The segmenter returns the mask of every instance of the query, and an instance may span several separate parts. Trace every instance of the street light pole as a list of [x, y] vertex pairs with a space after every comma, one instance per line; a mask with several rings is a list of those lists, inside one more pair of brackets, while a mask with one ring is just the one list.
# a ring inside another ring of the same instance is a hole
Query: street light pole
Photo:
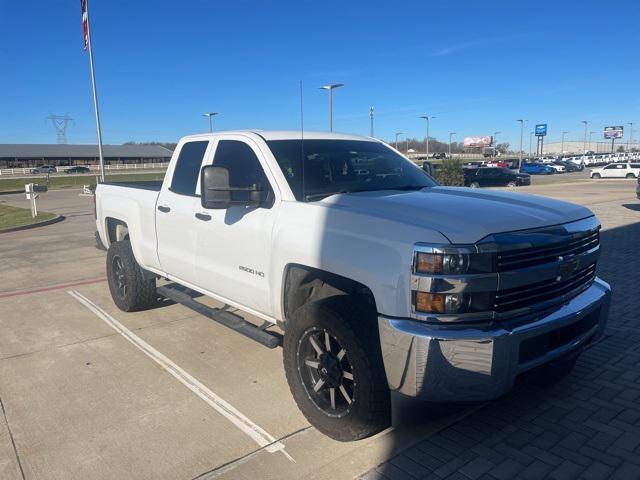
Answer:
[[522, 153], [523, 137], [523, 133], [524, 125], [526, 121], [525, 119], [518, 119], [517, 122], [519, 122], [521, 126], [520, 133], [520, 140], [519, 157], [518, 168], [519, 168], [522, 162]]
[[429, 156], [429, 132], [430, 120], [436, 118], [435, 116], [424, 115], [419, 118], [421, 118], [426, 120], [426, 130], [425, 145], [425, 149], [427, 160]]
[[370, 137], [374, 138], [374, 108], [375, 107], [371, 106], [369, 111], [370, 121]]
[[564, 145], [565, 135], [570, 132], [566, 131], [563, 131], [562, 133], [561, 150], [560, 154], [562, 155], [564, 152]]
[[395, 147], [397, 151], [398, 149], [398, 136], [403, 134], [403, 132], [396, 132], [395, 135]]
[[345, 85], [340, 83], [334, 83], [336, 84], [331, 84], [320, 87], [320, 89], [327, 90], [329, 93], [328, 99], [329, 103], [329, 131], [332, 132], [333, 130], [333, 89], [341, 87]]
[[592, 139], [592, 135], [593, 133], [597, 133], [599, 132], [591, 131], [589, 133], [589, 151], [591, 151]]
[[497, 131], [495, 132], [493, 137], [495, 145], [494, 144], [493, 155], [494, 160], [495, 160], [497, 151], [497, 147], [498, 143], [497, 142], [497, 135], [503, 132]]
[[586, 148], [587, 136], [588, 126], [590, 122], [585, 120], [580, 122], [584, 124], [584, 135], [583, 150], [583, 154], [586, 153]]
[[529, 161], [531, 161], [532, 155], [532, 138], [534, 134], [533, 130], [531, 133], [530, 131], [529, 146], [529, 151], [528, 158], [529, 156]]
[[449, 159], [451, 159], [452, 151], [451, 152], [452, 144], [452, 137], [457, 133], [455, 132], [450, 132], [449, 135]]
[[633, 128], [633, 122], [629, 122], [628, 124], [630, 127], [629, 135], [628, 140], [627, 149], [627, 153], [629, 152], [632, 147]]
[[218, 112], [210, 112], [202, 114], [203, 116], [208, 117], [209, 127], [209, 132], [212, 132], [212, 117], [218, 114]]

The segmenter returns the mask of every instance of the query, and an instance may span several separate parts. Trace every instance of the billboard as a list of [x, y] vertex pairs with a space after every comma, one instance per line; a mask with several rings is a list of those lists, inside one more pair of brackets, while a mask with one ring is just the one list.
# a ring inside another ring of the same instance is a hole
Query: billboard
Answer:
[[618, 139], [623, 137], [623, 133], [624, 127], [622, 126], [609, 126], [604, 128], [604, 138], [607, 139]]
[[488, 147], [493, 144], [493, 136], [484, 136], [480, 137], [464, 137], [463, 144], [465, 148], [479, 148]]
[[538, 136], [546, 136], [547, 134], [547, 124], [536, 124], [535, 127], [535, 135]]

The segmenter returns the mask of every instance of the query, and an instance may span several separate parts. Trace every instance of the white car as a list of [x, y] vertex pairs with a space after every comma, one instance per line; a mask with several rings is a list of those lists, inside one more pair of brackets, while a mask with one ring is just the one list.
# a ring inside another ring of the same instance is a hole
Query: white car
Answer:
[[[188, 136], [179, 142], [162, 183], [98, 183], [96, 190], [96, 224], [100, 241], [108, 247], [106, 264], [109, 290], [117, 307], [126, 312], [152, 308], [163, 295], [269, 348], [283, 345], [284, 368], [293, 396], [310, 423], [332, 438], [344, 441], [362, 439], [388, 427], [391, 421], [391, 391], [431, 401], [481, 401], [505, 395], [521, 373], [541, 367], [551, 379], [567, 375], [584, 346], [602, 338], [610, 303], [610, 287], [596, 277], [600, 223], [588, 208], [540, 196], [439, 186], [423, 170], [378, 139], [323, 132], [301, 132], [235, 131]], [[239, 310], [233, 313], [198, 302], [191, 290]], [[276, 412], [280, 407], [281, 397], [267, 388], [263, 400]], [[243, 362], [245, 343], [224, 346]], [[171, 349], [195, 347], [175, 337]], [[228, 371], [227, 382], [243, 381], [236, 371]], [[156, 285], [157, 278], [170, 280], [173, 284]], [[213, 347], [223, 349], [221, 336]]]
[[545, 165], [547, 165], [555, 169], [556, 171], [556, 173], [565, 173], [566, 171], [566, 167], [562, 165], [560, 165], [553, 163], [548, 163]]
[[614, 163], [603, 167], [594, 169], [593, 168], [590, 175], [592, 179], [608, 178], [637, 178], [640, 174], [640, 163]]

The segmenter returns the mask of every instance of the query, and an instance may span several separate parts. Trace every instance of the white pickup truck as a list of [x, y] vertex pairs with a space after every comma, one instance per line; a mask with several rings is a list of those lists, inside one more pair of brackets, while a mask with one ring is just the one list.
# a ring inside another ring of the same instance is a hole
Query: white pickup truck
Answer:
[[[390, 391], [433, 401], [471, 401], [495, 398], [510, 390], [518, 378], [532, 371], [541, 381], [555, 381], [570, 371], [579, 352], [602, 335], [609, 310], [610, 287], [595, 274], [599, 251], [599, 222], [588, 208], [542, 197], [505, 192], [443, 187], [388, 145], [372, 138], [335, 134], [265, 131], [233, 131], [189, 136], [179, 141], [162, 184], [98, 184], [96, 192], [96, 222], [99, 240], [107, 247], [107, 272], [112, 299], [124, 312], [148, 308], [163, 296], [173, 298], [272, 348], [282, 342], [285, 372], [295, 401], [310, 423], [329, 436], [344, 441], [364, 438], [390, 425]], [[192, 298], [190, 291], [209, 296], [265, 321], [251, 323], [222, 309], [209, 309]], [[173, 285], [155, 285], [160, 278], [172, 281]]]

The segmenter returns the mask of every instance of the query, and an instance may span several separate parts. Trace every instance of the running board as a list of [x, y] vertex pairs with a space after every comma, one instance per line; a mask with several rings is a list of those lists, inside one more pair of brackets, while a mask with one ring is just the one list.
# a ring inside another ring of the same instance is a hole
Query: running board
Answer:
[[254, 325], [238, 315], [221, 309], [207, 306], [193, 299], [189, 294], [182, 290], [166, 286], [157, 287], [157, 293], [162, 296], [167, 298], [211, 319], [271, 349], [275, 348], [281, 345], [282, 341], [282, 336], [276, 333], [266, 331], [264, 324], [260, 327]]

